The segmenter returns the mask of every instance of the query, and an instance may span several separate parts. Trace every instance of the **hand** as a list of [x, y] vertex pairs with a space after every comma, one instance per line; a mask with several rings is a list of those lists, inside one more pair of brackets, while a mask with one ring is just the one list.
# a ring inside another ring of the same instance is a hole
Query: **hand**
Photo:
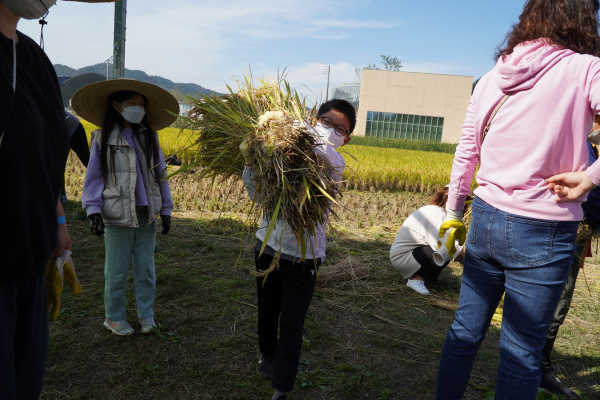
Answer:
[[104, 230], [105, 226], [103, 220], [103, 219], [100, 213], [96, 213], [88, 215], [90, 229], [92, 233], [98, 235], [96, 236], [100, 237], [105, 233]]
[[440, 238], [443, 238], [446, 233], [448, 229], [452, 229], [448, 235], [448, 239], [446, 242], [446, 247], [450, 256], [450, 258], [454, 258], [454, 253], [456, 253], [456, 239], [459, 245], [464, 245], [467, 238], [467, 229], [465, 226], [464, 222], [460, 221], [456, 219], [449, 219], [444, 222], [440, 228]]
[[[63, 288], [63, 278], [57, 264], [57, 260], [50, 259], [47, 264], [46, 269], [46, 278], [47, 307], [48, 311], [52, 307], [50, 321], [57, 321], [60, 309], [60, 298]], [[82, 294], [82, 288], [77, 278], [73, 264], [72, 258], [68, 257], [62, 269], [64, 280], [66, 280], [71, 290], [72, 294], [77, 295]]]
[[553, 190], [558, 197], [555, 201], [558, 202], [570, 202], [578, 199], [596, 187], [594, 183], [593, 184], [584, 170], [580, 172], [574, 172], [561, 174], [553, 176], [545, 180], [548, 184], [547, 186], [549, 190]]
[[252, 165], [253, 161], [253, 158], [250, 149], [250, 139], [251, 138], [247, 137], [240, 143], [239, 148], [241, 153], [244, 159], [246, 165]]
[[161, 215], [162, 226], [163, 228], [161, 232], [162, 235], [166, 235], [169, 233], [171, 226], [171, 216], [165, 215]]
[[258, 122], [258, 128], [261, 129], [265, 129], [270, 121], [278, 120], [282, 118], [286, 115], [286, 113], [282, 111], [268, 111], [259, 117]]
[[72, 246], [72, 242], [70, 237], [66, 223], [58, 224], [58, 238], [57, 243], [53, 252], [50, 257], [51, 259], [55, 259], [58, 257], [62, 256], [65, 250], [69, 250], [70, 252]]
[[448, 252], [450, 259], [454, 259], [454, 256], [456, 252], [456, 242], [457, 238], [456, 237], [458, 230], [458, 229], [451, 228], [445, 245], [448, 251]]

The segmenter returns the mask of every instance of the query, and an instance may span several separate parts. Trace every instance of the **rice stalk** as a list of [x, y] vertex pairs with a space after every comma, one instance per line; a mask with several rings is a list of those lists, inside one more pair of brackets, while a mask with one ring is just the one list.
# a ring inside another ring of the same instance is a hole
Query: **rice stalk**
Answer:
[[[326, 146], [311, 127], [315, 124], [316, 109], [307, 109], [304, 99], [285, 81], [259, 80], [260, 86], [254, 87], [251, 76], [246, 76], [244, 82], [237, 82], [237, 91], [228, 86], [228, 94], [221, 96], [202, 95], [193, 101], [194, 107], [186, 120], [189, 128], [198, 134], [193, 152], [195, 161], [179, 169], [176, 174], [197, 165], [201, 167], [200, 178], [213, 178], [218, 183], [241, 177], [244, 169], [244, 159], [238, 146], [243, 142], [248, 143], [252, 157], [253, 171], [253, 183], [256, 189], [256, 201], [261, 208], [263, 214], [270, 222], [264, 242], [265, 247], [276, 221], [283, 221], [298, 238], [298, 247], [301, 251], [302, 260], [306, 259], [307, 242], [334, 212], [330, 212], [330, 206], [341, 196], [338, 184], [331, 175], [335, 167], [326, 155]], [[265, 127], [258, 127], [258, 118], [268, 111], [284, 111], [284, 117], [270, 123]]]

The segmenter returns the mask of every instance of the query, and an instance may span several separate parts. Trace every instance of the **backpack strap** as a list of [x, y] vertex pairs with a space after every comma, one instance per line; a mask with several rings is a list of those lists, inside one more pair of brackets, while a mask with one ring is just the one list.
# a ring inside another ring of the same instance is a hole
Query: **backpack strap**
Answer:
[[491, 115], [482, 133], [481, 142], [481, 147], [489, 131], [492, 121], [502, 106], [508, 99], [513, 93], [514, 92], [508, 92], [499, 103], [494, 110]]

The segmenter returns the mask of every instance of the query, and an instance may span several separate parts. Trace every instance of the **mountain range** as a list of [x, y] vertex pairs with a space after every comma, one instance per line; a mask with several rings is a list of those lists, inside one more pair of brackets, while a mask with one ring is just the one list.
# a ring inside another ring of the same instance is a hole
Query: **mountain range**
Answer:
[[[159, 76], [149, 75], [145, 72], [140, 70], [132, 70], [125, 68], [125, 78], [131, 78], [154, 84], [170, 92], [178, 92], [183, 95], [208, 94], [215, 94], [219, 95], [220, 93], [205, 88], [194, 83], [176, 83], [168, 79]], [[105, 63], [102, 63], [77, 69], [72, 68], [61, 64], [54, 64], [55, 71], [59, 77], [73, 77], [84, 73], [93, 72], [105, 76], [107, 72], [107, 67]], [[108, 73], [109, 71], [109, 79], [112, 79], [112, 64], [109, 64]]]

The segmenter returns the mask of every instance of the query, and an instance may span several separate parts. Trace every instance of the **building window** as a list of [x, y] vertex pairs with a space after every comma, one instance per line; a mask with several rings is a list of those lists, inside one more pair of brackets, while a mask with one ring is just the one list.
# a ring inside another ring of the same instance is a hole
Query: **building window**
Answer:
[[389, 113], [376, 112], [368, 111], [365, 136], [395, 139], [426, 140], [441, 142], [444, 121], [444, 117], [436, 117]]

